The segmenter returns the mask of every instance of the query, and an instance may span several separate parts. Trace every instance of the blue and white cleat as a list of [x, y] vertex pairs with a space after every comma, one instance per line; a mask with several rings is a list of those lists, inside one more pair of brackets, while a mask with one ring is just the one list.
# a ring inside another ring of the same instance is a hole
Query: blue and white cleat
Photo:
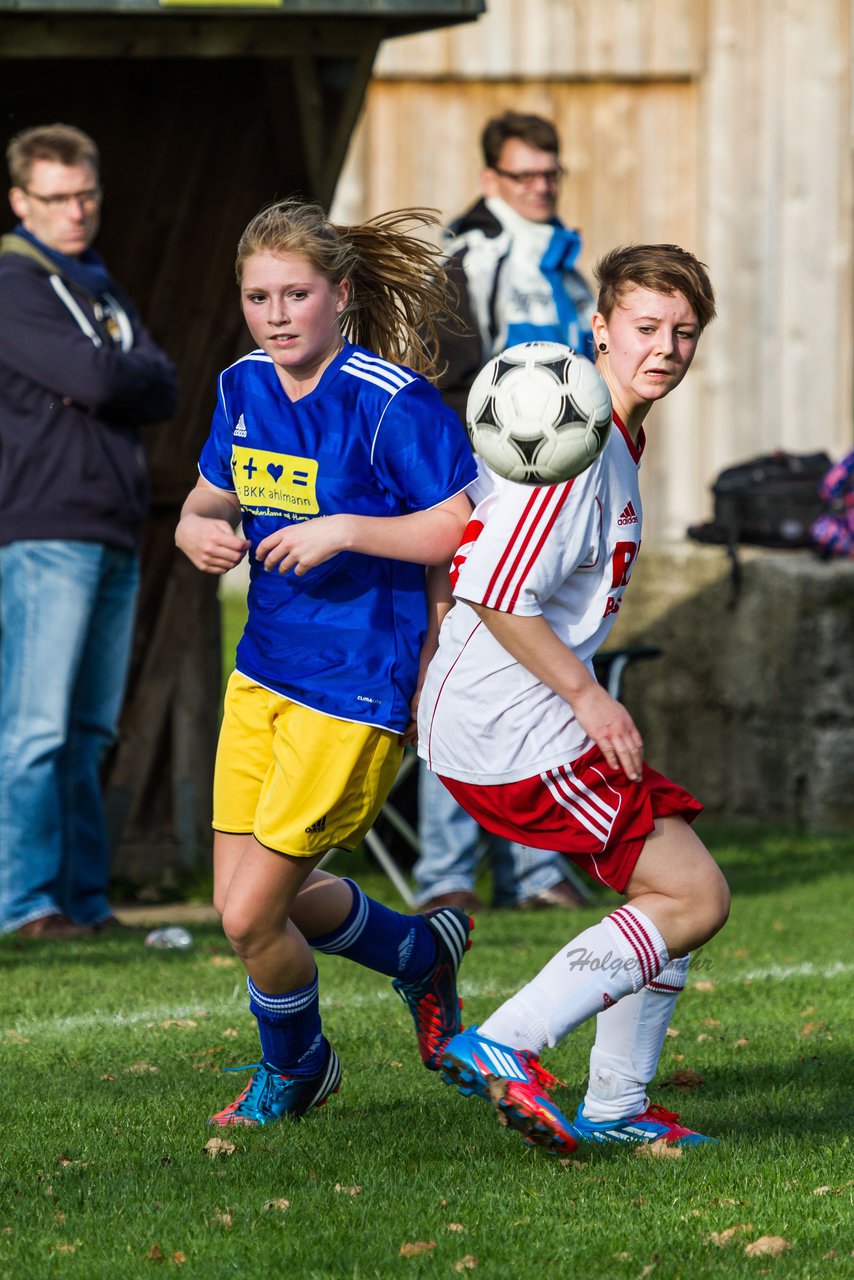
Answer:
[[254, 1068], [251, 1079], [239, 1096], [221, 1111], [209, 1119], [208, 1124], [219, 1127], [234, 1126], [261, 1126], [289, 1117], [297, 1119], [310, 1110], [323, 1106], [331, 1095], [339, 1091], [341, 1076], [340, 1061], [334, 1049], [329, 1045], [329, 1054], [323, 1070], [318, 1074], [308, 1077], [290, 1076], [264, 1061], [244, 1067], [227, 1068], [228, 1072]]
[[391, 984], [407, 1005], [414, 1021], [420, 1055], [427, 1069], [438, 1070], [440, 1057], [448, 1041], [460, 1031], [462, 1003], [457, 992], [457, 974], [465, 952], [471, 948], [470, 934], [475, 923], [462, 909], [442, 907], [422, 914], [436, 940], [437, 956], [433, 967], [420, 981], [408, 983], [396, 978]]
[[651, 1104], [638, 1116], [619, 1121], [594, 1122], [584, 1117], [582, 1103], [569, 1129], [578, 1142], [649, 1144], [663, 1139], [667, 1145], [685, 1147], [718, 1142], [715, 1138], [708, 1137], [678, 1124], [679, 1114], [671, 1112], [660, 1106]]
[[520, 1133], [527, 1143], [564, 1156], [574, 1150], [577, 1144], [569, 1121], [552, 1102], [548, 1090], [561, 1082], [542, 1067], [537, 1056], [532, 1051], [518, 1050], [483, 1037], [474, 1026], [450, 1040], [441, 1058], [440, 1067], [444, 1083], [455, 1085], [464, 1096], [476, 1095], [490, 1102], [496, 1108], [500, 1122]]

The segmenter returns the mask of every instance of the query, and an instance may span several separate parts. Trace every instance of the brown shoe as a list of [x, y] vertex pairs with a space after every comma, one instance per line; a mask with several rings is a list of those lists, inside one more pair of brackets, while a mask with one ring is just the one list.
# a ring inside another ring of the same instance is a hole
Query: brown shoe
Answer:
[[55, 940], [78, 938], [91, 935], [93, 931], [91, 927], [78, 925], [74, 923], [61, 913], [52, 913], [24, 924], [14, 931], [15, 935], [25, 938]]
[[133, 932], [137, 927], [127, 924], [113, 914], [91, 927], [95, 934]]
[[470, 914], [484, 909], [485, 905], [474, 893], [467, 891], [457, 891], [436, 896], [417, 908], [417, 913], [421, 913], [442, 907], [456, 907]]
[[583, 899], [565, 879], [552, 886], [542, 889], [532, 896], [517, 903], [516, 909], [524, 911], [541, 910], [560, 908], [567, 910], [577, 909], [585, 905]]

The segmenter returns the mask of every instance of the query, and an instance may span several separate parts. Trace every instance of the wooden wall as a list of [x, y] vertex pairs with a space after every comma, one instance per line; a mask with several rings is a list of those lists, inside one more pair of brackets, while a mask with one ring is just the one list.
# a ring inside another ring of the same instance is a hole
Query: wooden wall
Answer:
[[407, 204], [429, 204], [449, 218], [477, 196], [479, 130], [490, 115], [512, 107], [550, 115], [560, 128], [569, 175], [561, 196], [561, 216], [584, 232], [587, 271], [600, 253], [624, 241], [673, 241], [693, 250], [708, 264], [718, 293], [718, 318], [705, 337], [690, 378], [650, 420], [650, 445], [643, 472], [648, 538], [671, 539], [708, 512], [708, 484], [722, 466], [762, 450], [825, 448], [836, 457], [852, 445], [852, 343], [851, 0], [525, 0], [490, 0], [487, 14], [466, 27], [392, 41], [382, 47], [336, 193], [334, 215], [348, 221]]

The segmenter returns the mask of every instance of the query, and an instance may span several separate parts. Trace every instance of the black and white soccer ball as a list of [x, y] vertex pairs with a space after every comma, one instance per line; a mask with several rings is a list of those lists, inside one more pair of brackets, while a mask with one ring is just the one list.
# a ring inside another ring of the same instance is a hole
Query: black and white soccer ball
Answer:
[[467, 401], [467, 428], [474, 450], [494, 473], [512, 481], [535, 485], [557, 484], [575, 477], [590, 466], [603, 449], [611, 426], [612, 408], [609, 390], [592, 362], [569, 347], [554, 342], [534, 341], [511, 346], [491, 359], [477, 375]]

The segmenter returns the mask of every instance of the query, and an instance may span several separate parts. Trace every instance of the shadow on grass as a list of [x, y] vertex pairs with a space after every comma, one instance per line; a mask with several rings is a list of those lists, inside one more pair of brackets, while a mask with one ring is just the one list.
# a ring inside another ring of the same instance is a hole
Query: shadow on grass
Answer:
[[734, 894], [763, 894], [831, 875], [841, 875], [854, 873], [854, 841], [849, 833], [811, 833], [786, 830], [770, 830], [766, 827], [726, 826], [700, 821], [694, 828], [723, 869]]

